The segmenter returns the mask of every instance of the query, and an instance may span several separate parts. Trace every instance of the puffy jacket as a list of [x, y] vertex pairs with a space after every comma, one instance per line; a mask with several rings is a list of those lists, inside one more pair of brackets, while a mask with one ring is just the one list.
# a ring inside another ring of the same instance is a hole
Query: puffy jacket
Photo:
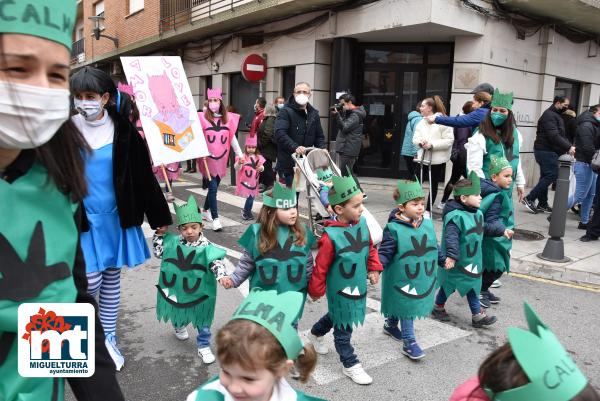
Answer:
[[577, 120], [575, 112], [571, 110], [567, 110], [560, 116], [563, 120], [565, 127], [566, 136], [569, 141], [573, 145], [577, 127]]
[[298, 146], [325, 148], [325, 140], [318, 110], [308, 103], [307, 109], [301, 109], [295, 100], [291, 95], [284, 107], [277, 115], [275, 123], [275, 138], [278, 146], [276, 170], [288, 174], [293, 172], [294, 163], [292, 156]]
[[412, 142], [414, 134], [415, 129], [418, 123], [422, 120], [422, 116], [419, 112], [415, 111], [411, 111], [408, 115], [408, 121], [406, 127], [401, 151], [401, 155], [406, 156], [416, 156], [418, 149]]
[[348, 157], [358, 157], [362, 146], [363, 130], [363, 122], [366, 117], [366, 112], [363, 106], [361, 106], [346, 112], [343, 118], [341, 113], [337, 113], [337, 125], [339, 129], [336, 139], [336, 152]]
[[586, 111], [577, 118], [577, 126], [574, 143], [576, 148], [575, 156], [577, 161], [584, 162], [590, 164], [596, 148], [595, 145], [596, 139], [598, 135], [600, 123], [596, 119], [593, 113]]
[[258, 148], [262, 155], [268, 160], [274, 162], [277, 157], [277, 143], [274, 134], [276, 116], [269, 116], [264, 118], [258, 129]]
[[565, 153], [570, 149], [571, 145], [566, 136], [564, 124], [561, 114], [553, 105], [544, 112], [538, 121], [537, 126], [536, 138], [534, 144], [534, 150], [547, 151], [553, 151], [558, 154], [561, 155]]
[[436, 124], [430, 124], [425, 120], [421, 120], [416, 126], [416, 127], [412, 143], [418, 147], [418, 151], [417, 158], [420, 159], [422, 158], [423, 149], [419, 147], [419, 143], [423, 141], [429, 142], [432, 146], [425, 156], [425, 160], [428, 161], [429, 156], [429, 152], [432, 152], [431, 157], [431, 165], [438, 165], [447, 163], [450, 159], [451, 151], [454, 140], [453, 128]]
[[[502, 197], [498, 196], [495, 199], [484, 215], [484, 236], [497, 237], [504, 235], [506, 227], [500, 218], [502, 211]], [[482, 198], [492, 195], [501, 191], [501, 188], [491, 181], [486, 179], [481, 180], [481, 194]]]
[[458, 128], [468, 127], [472, 129], [477, 128], [481, 122], [486, 116], [490, 109], [486, 105], [466, 114], [452, 117], [448, 116], [437, 116], [434, 123], [442, 125]]

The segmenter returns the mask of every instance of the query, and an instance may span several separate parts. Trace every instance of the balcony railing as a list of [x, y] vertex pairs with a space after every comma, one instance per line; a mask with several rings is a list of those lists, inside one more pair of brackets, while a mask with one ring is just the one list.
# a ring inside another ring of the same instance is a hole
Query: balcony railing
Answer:
[[78, 40], [72, 44], [71, 57], [71, 62], [74, 63], [79, 63], [84, 61], [85, 59], [85, 39], [83, 38]]
[[258, 2], [260, 0], [160, 0], [161, 8], [160, 33], [162, 33], [178, 29], [178, 28], [206, 18], [211, 18], [216, 14], [227, 11], [233, 11], [235, 8], [248, 3]]

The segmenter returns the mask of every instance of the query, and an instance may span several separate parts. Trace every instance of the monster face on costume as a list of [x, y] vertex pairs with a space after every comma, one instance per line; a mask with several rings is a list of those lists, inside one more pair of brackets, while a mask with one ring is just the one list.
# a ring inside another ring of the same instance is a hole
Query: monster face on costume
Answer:
[[[198, 113], [206, 141], [207, 147], [210, 155], [206, 160], [211, 176], [217, 176], [224, 177], [226, 173], [226, 167], [231, 145], [231, 140], [237, 129], [240, 116], [234, 113], [227, 113], [227, 123], [223, 123], [221, 118], [217, 118], [213, 121], [208, 121], [203, 113]], [[203, 164], [201, 163], [199, 167], [205, 178], [207, 175]]]
[[[477, 264], [470, 264], [458, 268], [460, 272], [461, 272], [469, 277], [477, 279], [482, 276], [483, 270], [481, 266]], [[479, 236], [483, 235], [484, 229], [484, 219], [482, 214], [476, 214], [475, 217], [475, 227], [473, 227], [467, 231], [466, 236], [473, 234]], [[480, 242], [475, 241], [473, 242], [467, 242], [465, 245], [465, 249], [467, 258], [472, 259], [477, 255], [480, 246]]]
[[[400, 294], [409, 298], [420, 299], [427, 297], [434, 289], [436, 282], [436, 278], [432, 277], [437, 263], [436, 259], [428, 260], [424, 261], [421, 270], [421, 262], [408, 263], [408, 260], [422, 260], [424, 256], [432, 256], [432, 251], [438, 252], [436, 247], [427, 245], [428, 239], [427, 233], [422, 236], [420, 243], [415, 236], [411, 237], [411, 241], [413, 246], [413, 250], [407, 251], [400, 256], [400, 260], [407, 260], [404, 264], [404, 272], [406, 276], [413, 284], [408, 284], [402, 287], [396, 283], [394, 287]], [[422, 272], [431, 282], [430, 287], [424, 286], [420, 292], [415, 285], [415, 281], [422, 277]]]
[[211, 127], [205, 128], [205, 134], [207, 141], [207, 147], [211, 154], [210, 158], [214, 160], [219, 160], [225, 156], [228, 152], [229, 148], [231, 133], [229, 127], [221, 125], [221, 120], [219, 118], [216, 123], [211, 121]]
[[190, 247], [178, 244], [179, 238], [175, 235], [170, 234], [165, 237], [163, 260], [160, 273], [157, 296], [157, 316], [159, 320], [170, 320], [179, 327], [192, 322], [198, 327], [209, 325], [212, 323], [216, 298], [216, 280], [209, 267], [212, 261], [224, 257], [225, 251], [211, 245], [204, 247]]
[[[264, 158], [261, 156], [244, 156], [244, 163], [241, 167], [236, 176], [236, 187], [235, 194], [239, 196], [246, 197], [251, 196], [255, 197], [258, 195], [259, 173], [258, 169], [264, 162]], [[236, 158], [236, 163], [240, 160]]]

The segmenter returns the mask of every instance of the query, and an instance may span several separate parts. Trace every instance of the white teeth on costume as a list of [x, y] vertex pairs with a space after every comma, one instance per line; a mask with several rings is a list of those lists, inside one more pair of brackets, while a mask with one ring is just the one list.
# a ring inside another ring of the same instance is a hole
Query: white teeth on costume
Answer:
[[171, 300], [176, 303], [177, 303], [177, 299], [176, 295], [172, 295], [167, 298]]
[[361, 295], [359, 290], [357, 286], [356, 288], [352, 289], [349, 287], [345, 287], [342, 291], [342, 293], [352, 296], [359, 296]]
[[408, 292], [412, 295], [418, 295], [416, 289], [414, 288], [412, 289]]
[[404, 292], [411, 295], [418, 295], [418, 294], [415, 288], [410, 288], [409, 284], [408, 284], [403, 287], [400, 289]]
[[477, 265], [473, 266], [472, 264], [468, 264], [464, 269], [469, 272], [473, 274], [478, 274], [478, 267]]
[[359, 293], [358, 287], [355, 287], [353, 291], [352, 290], [352, 295], [356, 296], [360, 296], [360, 291]]
[[162, 291], [166, 298], [167, 297], [169, 296], [169, 292], [168, 289], [162, 288]]

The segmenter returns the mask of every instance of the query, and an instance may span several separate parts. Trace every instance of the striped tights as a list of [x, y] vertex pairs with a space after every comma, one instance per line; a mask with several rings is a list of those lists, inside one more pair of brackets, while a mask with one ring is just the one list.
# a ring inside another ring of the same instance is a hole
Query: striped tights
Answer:
[[99, 293], [99, 306], [100, 318], [104, 331], [106, 335], [116, 333], [116, 326], [120, 301], [120, 269], [110, 268], [100, 272], [87, 273], [88, 283], [88, 293], [95, 297]]

